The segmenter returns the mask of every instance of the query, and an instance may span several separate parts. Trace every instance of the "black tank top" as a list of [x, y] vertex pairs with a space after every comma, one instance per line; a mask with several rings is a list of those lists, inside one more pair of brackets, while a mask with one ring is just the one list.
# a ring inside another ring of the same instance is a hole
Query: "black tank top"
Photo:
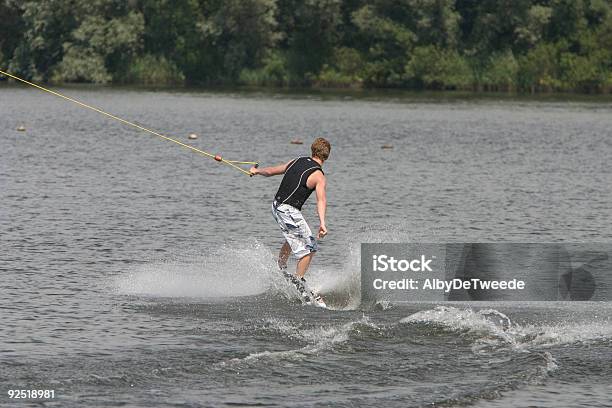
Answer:
[[305, 202], [313, 191], [306, 186], [307, 179], [313, 173], [318, 170], [323, 172], [320, 165], [316, 161], [309, 157], [301, 157], [291, 161], [288, 165], [281, 183], [275, 197], [277, 204], [288, 204], [300, 210]]

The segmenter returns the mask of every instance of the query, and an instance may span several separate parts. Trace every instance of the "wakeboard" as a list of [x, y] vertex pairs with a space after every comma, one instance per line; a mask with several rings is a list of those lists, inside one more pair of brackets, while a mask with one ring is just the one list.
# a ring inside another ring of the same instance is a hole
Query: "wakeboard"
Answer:
[[295, 287], [299, 294], [303, 304], [312, 305], [323, 308], [327, 308], [327, 306], [321, 295], [316, 293], [308, 287], [304, 278], [300, 278], [290, 273], [285, 269], [281, 269], [280, 271], [287, 281]]

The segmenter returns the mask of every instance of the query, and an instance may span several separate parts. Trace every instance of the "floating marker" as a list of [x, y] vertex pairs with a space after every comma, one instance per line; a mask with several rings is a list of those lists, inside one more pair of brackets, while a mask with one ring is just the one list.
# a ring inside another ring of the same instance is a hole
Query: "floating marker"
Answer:
[[194, 140], [198, 139], [198, 135], [194, 133], [192, 133], [188, 135], [188, 139], [193, 140]]
[[24, 131], [26, 130], [25, 126], [21, 125], [19, 126], [18, 126], [16, 130], [19, 131]]
[[381, 149], [393, 149], [393, 145], [387, 144], [385, 144], [381, 146]]
[[290, 143], [293, 144], [298, 145], [302, 145], [303, 143], [303, 141], [299, 139], [294, 139], [293, 141], [292, 139]]

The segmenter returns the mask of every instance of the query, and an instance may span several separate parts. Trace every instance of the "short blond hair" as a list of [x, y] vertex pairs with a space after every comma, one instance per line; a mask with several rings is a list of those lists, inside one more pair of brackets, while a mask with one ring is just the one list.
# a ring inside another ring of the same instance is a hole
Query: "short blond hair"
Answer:
[[331, 144], [325, 138], [320, 137], [315, 139], [311, 146], [312, 156], [320, 159], [324, 161], [328, 159], [331, 149]]

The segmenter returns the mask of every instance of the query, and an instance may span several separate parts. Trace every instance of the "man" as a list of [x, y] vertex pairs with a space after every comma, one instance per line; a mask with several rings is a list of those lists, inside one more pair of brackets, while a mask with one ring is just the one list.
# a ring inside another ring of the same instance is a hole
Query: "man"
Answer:
[[[331, 148], [330, 142], [323, 138], [316, 138], [311, 147], [312, 157], [300, 157], [281, 165], [259, 169], [254, 167], [250, 169], [251, 174], [268, 177], [276, 175], [285, 174], [272, 204], [272, 213], [280, 227], [286, 240], [280, 250], [278, 264], [282, 271], [289, 276], [307, 302], [313, 297], [316, 302], [323, 303], [319, 296], [306, 289], [304, 276], [318, 247], [317, 240], [327, 235], [327, 228], [325, 223], [326, 207], [326, 180], [322, 168], [323, 163], [328, 159]], [[313, 235], [301, 212], [302, 206], [314, 190], [316, 192], [317, 202], [317, 208], [320, 224], [316, 239]], [[287, 261], [291, 251], [297, 260], [295, 277], [286, 272]]]

